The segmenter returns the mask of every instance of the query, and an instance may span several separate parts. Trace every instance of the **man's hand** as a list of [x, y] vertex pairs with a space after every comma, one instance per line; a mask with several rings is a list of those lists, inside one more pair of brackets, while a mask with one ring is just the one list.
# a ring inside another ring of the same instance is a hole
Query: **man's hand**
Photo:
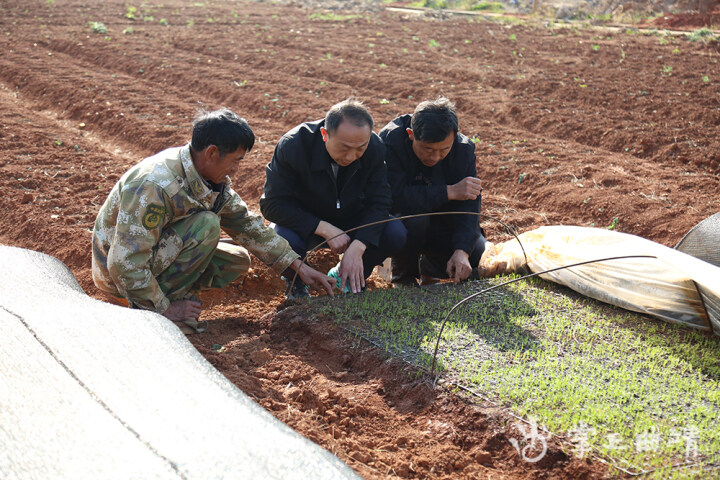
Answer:
[[162, 314], [164, 316], [172, 321], [176, 322], [188, 319], [198, 320], [201, 312], [201, 303], [196, 301], [188, 300], [180, 300], [171, 303], [167, 310]]
[[458, 248], [453, 254], [447, 263], [446, 270], [449, 277], [453, 279], [454, 283], [458, 283], [468, 278], [472, 271], [472, 268], [469, 261], [468, 253]]
[[354, 240], [347, 249], [341, 261], [339, 270], [341, 281], [340, 290], [343, 291], [347, 282], [352, 293], [359, 293], [365, 285], [364, 272], [362, 256], [366, 248], [365, 244], [358, 240]]
[[290, 266], [290, 268], [298, 272], [298, 275], [306, 285], [307, 285], [318, 291], [324, 289], [330, 296], [334, 296], [334, 290], [335, 282], [333, 278], [323, 274], [303, 263], [297, 258]]
[[458, 200], [456, 201], [472, 200], [476, 199], [478, 195], [480, 195], [482, 188], [480, 179], [473, 177], [467, 177], [455, 184], [447, 186], [447, 192], [448, 200]]
[[330, 239], [328, 245], [333, 253], [338, 254], [345, 252], [351, 242], [350, 237], [341, 230], [328, 222], [320, 221], [314, 233], [327, 240]]

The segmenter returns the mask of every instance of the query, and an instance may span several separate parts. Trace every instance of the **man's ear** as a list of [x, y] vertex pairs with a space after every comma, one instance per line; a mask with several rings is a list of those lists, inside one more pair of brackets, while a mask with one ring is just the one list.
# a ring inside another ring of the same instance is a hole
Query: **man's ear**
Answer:
[[220, 155], [219, 150], [217, 146], [210, 144], [212, 145], [208, 145], [205, 149], [205, 155], [207, 160], [214, 163], [218, 161], [220, 157]]
[[328, 133], [326, 129], [324, 127], [320, 127], [320, 131], [324, 142], [327, 142], [328, 137]]
[[414, 141], [414, 139], [413, 130], [411, 128], [407, 128], [406, 130], [408, 134], [410, 140], [413, 141]]

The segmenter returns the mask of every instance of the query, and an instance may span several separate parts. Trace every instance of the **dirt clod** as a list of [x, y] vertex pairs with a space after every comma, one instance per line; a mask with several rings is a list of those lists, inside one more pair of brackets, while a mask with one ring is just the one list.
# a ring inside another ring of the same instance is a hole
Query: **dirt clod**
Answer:
[[483, 465], [491, 467], [493, 464], [492, 456], [489, 452], [482, 450], [478, 450], [474, 453], [473, 457], [476, 462]]

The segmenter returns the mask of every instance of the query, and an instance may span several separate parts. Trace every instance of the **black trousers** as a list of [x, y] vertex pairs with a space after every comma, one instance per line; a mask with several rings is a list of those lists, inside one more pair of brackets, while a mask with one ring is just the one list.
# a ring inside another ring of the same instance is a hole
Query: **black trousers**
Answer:
[[[454, 226], [451, 216], [426, 216], [402, 220], [407, 230], [407, 240], [404, 248], [392, 257], [392, 281], [397, 282], [419, 278], [421, 274], [439, 278], [448, 278], [445, 266], [455, 250], [452, 244], [452, 237]], [[472, 267], [475, 271], [485, 248], [486, 241], [482, 228], [477, 225], [477, 235], [468, 259]]]

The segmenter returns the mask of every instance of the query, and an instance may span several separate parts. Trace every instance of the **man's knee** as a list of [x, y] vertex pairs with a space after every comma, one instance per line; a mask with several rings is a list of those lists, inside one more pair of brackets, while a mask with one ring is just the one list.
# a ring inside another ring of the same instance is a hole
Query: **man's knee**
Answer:
[[383, 231], [382, 238], [382, 242], [386, 251], [388, 252], [388, 256], [392, 256], [403, 248], [406, 244], [408, 232], [402, 221], [396, 220], [387, 223]]
[[243, 247], [235, 244], [223, 242], [219, 242], [208, 265], [194, 282], [191, 288], [200, 290], [210, 288], [222, 288], [248, 273], [250, 265], [250, 256], [247, 250]]
[[219, 240], [220, 231], [219, 218], [213, 212], [202, 212], [183, 219], [172, 224], [162, 232], [158, 243], [154, 250], [151, 268], [152, 272], [156, 276], [165, 271], [174, 263], [179, 262], [183, 264], [192, 264], [210, 257], [214, 252]]
[[248, 250], [241, 246], [223, 242], [218, 243], [214, 256], [213, 262], [218, 264], [221, 270], [233, 272], [237, 278], [246, 274], [250, 268], [251, 260]]
[[406, 229], [408, 237], [424, 237], [427, 231], [430, 226], [431, 221], [431, 216], [422, 216], [420, 217], [409, 218], [402, 221]]
[[478, 237], [477, 237], [470, 255], [469, 260], [472, 266], [475, 267], [477, 266], [484, 252], [486, 244], [486, 240], [483, 234], [479, 233]]
[[298, 233], [293, 230], [289, 228], [278, 225], [274, 225], [275, 232], [286, 240], [287, 240], [293, 250], [303, 257], [307, 249], [306, 245], [307, 241], [301, 237]]
[[193, 215], [182, 221], [187, 221], [186, 231], [185, 235], [181, 234], [184, 243], [192, 238], [199, 244], [210, 245], [214, 247], [218, 243], [220, 236], [220, 218], [214, 212], [205, 211]]

